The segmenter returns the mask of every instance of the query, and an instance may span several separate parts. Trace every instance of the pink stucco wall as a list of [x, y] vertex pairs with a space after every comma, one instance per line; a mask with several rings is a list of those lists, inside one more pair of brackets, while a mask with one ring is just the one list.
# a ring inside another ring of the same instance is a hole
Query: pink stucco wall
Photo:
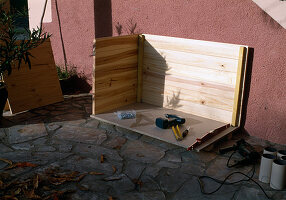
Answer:
[[[87, 77], [89, 78], [89, 82], [91, 82], [91, 76], [93, 61], [91, 56], [92, 52], [92, 47], [93, 41], [95, 37], [94, 22], [94, 14], [93, 9], [94, 5], [93, 0], [86, 0], [82, 1], [74, 0], [57, 0], [61, 25], [64, 44], [68, 65], [76, 67], [79, 72], [84, 72]], [[44, 29], [53, 35], [51, 41], [55, 60], [57, 65], [64, 66], [64, 59], [59, 30], [59, 26], [55, 3], [55, 0], [52, 0], [52, 23], [44, 23]]]
[[[250, 88], [246, 114], [245, 129], [249, 134], [278, 143], [286, 144], [286, 78], [286, 29], [284, 29], [250, 0], [169, 0], [152, 1], [146, 0], [95, 0], [95, 4], [92, 0], [79, 1], [71, 0], [60, 0], [59, 6], [61, 11], [64, 36], [69, 62], [75, 64], [89, 75], [92, 67], [92, 58], [89, 57], [94, 36], [104, 36], [117, 35], [116, 25], [122, 25], [123, 35], [128, 33], [128, 26], [137, 23], [137, 32], [196, 39], [247, 45], [254, 48], [254, 54], [252, 70], [249, 88]], [[62, 63], [62, 56], [56, 22], [46, 25], [47, 29], [55, 35], [52, 42], [56, 62]], [[54, 4], [53, 9], [53, 20], [57, 21], [54, 14]]]

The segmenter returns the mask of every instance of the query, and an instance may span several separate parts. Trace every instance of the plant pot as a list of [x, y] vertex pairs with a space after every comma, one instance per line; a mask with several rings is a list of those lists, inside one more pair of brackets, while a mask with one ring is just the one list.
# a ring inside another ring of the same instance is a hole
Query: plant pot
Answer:
[[67, 94], [72, 94], [74, 91], [74, 83], [72, 78], [71, 77], [64, 79], [60, 79], [60, 84], [62, 92], [64, 95]]
[[0, 82], [0, 120], [3, 116], [3, 111], [5, 107], [7, 100], [8, 96], [8, 92], [6, 88], [3, 83]]

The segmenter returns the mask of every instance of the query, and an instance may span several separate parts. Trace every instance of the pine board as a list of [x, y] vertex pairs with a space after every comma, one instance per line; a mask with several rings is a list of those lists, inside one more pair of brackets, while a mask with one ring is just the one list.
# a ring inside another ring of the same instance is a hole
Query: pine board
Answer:
[[95, 56], [94, 57], [93, 96], [93, 114], [104, 112], [115, 108], [131, 104], [136, 102], [137, 82], [138, 48], [138, 35], [133, 35], [129, 36], [125, 36], [101, 38], [95, 40], [94, 45]]
[[31, 69], [29, 69], [28, 65], [23, 63], [19, 70], [15, 66], [10, 76], [4, 76], [4, 82], [6, 83], [8, 91], [8, 100], [10, 107], [12, 113], [16, 113], [58, 102], [63, 101], [62, 91], [61, 90], [55, 64], [52, 50], [49, 38], [47, 41], [35, 49], [30, 51], [33, 56], [31, 59]]
[[[176, 145], [186, 148], [189, 148], [191, 144], [195, 143], [197, 138], [199, 138], [213, 130], [215, 130], [226, 125], [227, 124], [221, 122], [205, 118], [190, 114], [175, 110], [164, 108], [158, 107], [150, 104], [142, 103], [137, 103], [112, 110], [109, 112], [90, 116], [101, 121], [121, 127], [142, 134]], [[175, 114], [182, 117], [186, 118], [186, 123], [179, 127], [182, 133], [186, 128], [190, 126], [191, 128], [188, 136], [181, 141], [177, 141], [171, 129], [161, 129], [155, 126], [155, 119], [158, 117], [164, 117], [165, 113], [171, 114]], [[121, 111], [124, 110], [136, 110], [136, 119], [127, 119], [121, 120], [113, 113], [116, 111]]]
[[227, 123], [231, 123], [235, 126], [238, 123], [234, 123], [240, 116], [238, 104], [241, 100], [240, 97], [243, 90], [239, 90], [244, 80], [239, 78], [244, 75], [240, 73], [245, 67], [245, 59], [246, 55], [241, 55], [241, 48], [247, 49], [248, 48], [240, 45], [203, 41], [145, 34], [143, 74], [142, 101], [148, 103], [163, 107], [171, 108], [193, 114], [203, 117]]

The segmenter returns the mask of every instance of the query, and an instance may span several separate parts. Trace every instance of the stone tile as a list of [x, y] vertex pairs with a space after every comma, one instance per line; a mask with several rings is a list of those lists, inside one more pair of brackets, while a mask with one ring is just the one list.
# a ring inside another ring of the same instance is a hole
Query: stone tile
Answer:
[[147, 166], [143, 174], [147, 176], [153, 177], [153, 178], [158, 176], [160, 171], [162, 168], [159, 166]]
[[107, 147], [115, 149], [119, 149], [126, 143], [127, 139], [123, 137], [119, 136], [115, 136], [113, 137], [112, 137], [106, 141], [103, 145]]
[[107, 137], [104, 130], [92, 129], [81, 127], [79, 127], [65, 126], [60, 129], [56, 131], [56, 132], [53, 136], [54, 139], [56, 139], [68, 141], [79, 142], [93, 144], [100, 144], [107, 139]]
[[47, 142], [47, 138], [43, 137], [44, 138], [39, 138], [35, 140], [32, 142], [34, 146], [35, 145], [42, 145], [46, 143]]
[[127, 159], [137, 160], [137, 161], [145, 163], [154, 163], [158, 161], [162, 158], [164, 157], [165, 153], [163, 149], [159, 148], [149, 144], [139, 141], [127, 141], [129, 142], [125, 145], [125, 149], [122, 151], [122, 155]]
[[4, 153], [14, 151], [9, 147], [8, 147], [5, 145], [0, 143], [0, 153]]
[[41, 123], [39, 124], [20, 125], [18, 125], [14, 126], [10, 128], [9, 127], [8, 136], [8, 140], [10, 144], [17, 143], [19, 143], [29, 141], [47, 135], [46, 129], [43, 123]]
[[61, 152], [71, 152], [73, 146], [70, 144], [61, 144], [59, 145], [58, 146], [58, 151]]
[[96, 172], [105, 173], [103, 174], [105, 175], [95, 176], [100, 179], [103, 177], [110, 176], [114, 174], [113, 167], [114, 165], [119, 172], [122, 171], [122, 164], [118, 162], [105, 162], [101, 163], [98, 159], [92, 158], [88, 158], [80, 156], [71, 156], [69, 159], [57, 162], [56, 164], [62, 168], [63, 169], [74, 171], [78, 171], [83, 173], [90, 172]]
[[115, 125], [110, 124], [105, 122], [99, 121], [99, 123], [98, 127], [101, 129], [107, 130], [109, 132], [115, 132], [116, 130], [115, 129]]
[[99, 159], [102, 154], [106, 160], [112, 160], [121, 161], [123, 160], [116, 150], [114, 150], [99, 146], [82, 144], [77, 144], [74, 149], [73, 152], [75, 152], [77, 154], [88, 157], [91, 157]]
[[115, 125], [115, 130], [120, 133], [122, 134], [127, 138], [131, 140], [135, 140], [139, 139], [142, 135], [133, 131], [123, 128], [116, 126]]
[[181, 155], [179, 154], [167, 153], [165, 157], [167, 161], [171, 162], [180, 163], [182, 162]]
[[46, 126], [47, 130], [47, 131], [51, 132], [55, 131], [61, 127], [62, 126], [56, 123], [51, 123]]
[[198, 181], [197, 182], [196, 178], [191, 178], [187, 180], [178, 191], [177, 191], [172, 199], [175, 200], [189, 199], [196, 200], [220, 200], [231, 200], [234, 195], [235, 191], [231, 191], [223, 192], [223, 193], [220, 191], [214, 194], [210, 195], [205, 195], [201, 193]]
[[112, 187], [113, 191], [112, 194], [115, 195], [121, 194], [124, 193], [131, 191], [135, 189], [135, 185], [134, 184], [126, 175], [122, 174], [120, 176], [120, 180], [108, 181], [107, 184]]
[[18, 144], [12, 145], [12, 148], [16, 150], [25, 150], [26, 151], [30, 150], [35, 146], [30, 144], [30, 143], [20, 143], [22, 144]]
[[153, 191], [149, 192], [141, 192], [143, 193], [136, 192], [132, 192], [126, 193], [120, 196], [119, 195], [119, 199], [125, 200], [164, 200], [166, 199], [164, 193], [160, 191]]
[[205, 171], [205, 167], [204, 163], [198, 162], [184, 162], [183, 164], [182, 162], [181, 168], [182, 172], [190, 175], [203, 175], [204, 171]]
[[181, 153], [182, 159], [183, 161], [187, 162], [191, 161], [195, 161], [207, 163], [213, 160], [217, 157], [217, 154], [212, 152], [205, 152], [201, 151], [201, 152], [190, 151], [186, 151]]
[[150, 137], [146, 135], [142, 135], [140, 138], [140, 141], [144, 142], [151, 143], [156, 139], [151, 137]]
[[6, 129], [2, 128], [0, 128], [0, 141], [4, 141], [6, 139], [7, 135], [6, 133]]
[[160, 190], [160, 187], [158, 183], [152, 178], [148, 176], [142, 176], [140, 179], [141, 183], [142, 181], [142, 185], [140, 188], [140, 186], [138, 187], [140, 192], [143, 192], [156, 191]]
[[166, 161], [160, 160], [162, 161], [160, 161], [155, 165], [158, 166], [161, 168], [164, 168], [162, 167], [167, 168], [172, 168], [173, 169], [181, 167], [180, 166], [180, 165]]
[[105, 182], [107, 181], [100, 180], [97, 175], [88, 175], [79, 183], [89, 190], [94, 192], [107, 193], [111, 186], [110, 186]]
[[71, 195], [70, 199], [73, 200], [99, 200], [108, 199], [107, 195], [105, 198], [100, 198], [100, 196], [99, 195], [92, 192], [86, 191], [81, 191], [79, 190], [74, 193], [72, 194]]
[[233, 199], [234, 200], [266, 200], [268, 199], [259, 188], [245, 187], [244, 185], [235, 195]]
[[45, 164], [49, 162], [55, 162], [59, 160], [61, 160], [73, 154], [68, 153], [54, 152], [36, 152], [34, 153], [33, 154], [33, 158], [34, 162], [41, 164]]
[[84, 127], [93, 128], [98, 128], [99, 124], [99, 121], [94, 119], [91, 119], [87, 120], [86, 124], [84, 124]]
[[51, 152], [56, 151], [56, 148], [52, 146], [39, 146], [36, 150], [36, 151], [41, 152]]
[[58, 122], [62, 122], [75, 121], [81, 119], [85, 119], [86, 117], [84, 112], [78, 113], [71, 112], [73, 113], [64, 114], [66, 115], [61, 115], [53, 117], [52, 118], [51, 120], [54, 121]]
[[[239, 171], [243, 173], [248, 174], [251, 170], [252, 172], [252, 166], [248, 166], [240, 167], [239, 170], [236, 168], [229, 168], [226, 166], [228, 158], [222, 157], [217, 157], [214, 162], [212, 162], [209, 166], [206, 171], [206, 175], [219, 179], [224, 179], [226, 176], [235, 171]], [[240, 180], [243, 178], [245, 178], [240, 175], [233, 175], [235, 176], [231, 176], [229, 180], [231, 181]]]
[[141, 164], [143, 163], [140, 163], [133, 161], [128, 161], [130, 162], [125, 163], [125, 167], [124, 174], [126, 174], [131, 180], [136, 179], [138, 179], [145, 168], [145, 165]]
[[182, 173], [177, 169], [174, 169], [170, 170], [166, 170], [159, 175], [156, 179], [158, 180], [158, 182], [160, 185], [161, 190], [166, 192], [171, 193], [175, 192], [183, 185], [185, 181], [186, 181], [191, 177], [187, 175]]

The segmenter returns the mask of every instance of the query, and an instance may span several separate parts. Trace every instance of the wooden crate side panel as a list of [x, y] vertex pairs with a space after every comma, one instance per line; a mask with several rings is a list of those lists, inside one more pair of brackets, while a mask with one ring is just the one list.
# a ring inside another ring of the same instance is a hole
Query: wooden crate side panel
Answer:
[[95, 40], [94, 50], [95, 52], [94, 63], [93, 100], [93, 114], [96, 114], [108, 111], [136, 102], [137, 80], [138, 49], [138, 35], [133, 35], [129, 36], [122, 36], [116, 37], [100, 38]]
[[48, 40], [40, 46], [35, 49], [31, 50], [32, 55], [31, 60], [32, 67], [29, 69], [28, 65], [23, 63], [19, 70], [15, 66], [10, 76], [5, 76], [4, 80], [7, 85], [8, 91], [8, 100], [12, 113], [15, 113], [24, 111], [43, 106], [61, 101], [63, 101], [63, 98], [56, 69], [51, 46], [50, 40]]
[[143, 83], [143, 102], [174, 109], [216, 120], [228, 123], [232, 123], [232, 115], [234, 106], [235, 92], [237, 85], [237, 70], [241, 57], [239, 54], [241, 46], [237, 45], [210, 42], [160, 36], [146, 35], [146, 40], [144, 48]]
[[[214, 42], [206, 41], [199, 40], [187, 39], [172, 37], [154, 35], [144, 34], [147, 42], [148, 40], [149, 44], [151, 44], [153, 48], [157, 49], [161, 49], [178, 51], [197, 54], [202, 55], [206, 55], [225, 58], [238, 59], [239, 57], [238, 53], [239, 51], [239, 45], [223, 43]], [[148, 49], [148, 44], [146, 46]]]

